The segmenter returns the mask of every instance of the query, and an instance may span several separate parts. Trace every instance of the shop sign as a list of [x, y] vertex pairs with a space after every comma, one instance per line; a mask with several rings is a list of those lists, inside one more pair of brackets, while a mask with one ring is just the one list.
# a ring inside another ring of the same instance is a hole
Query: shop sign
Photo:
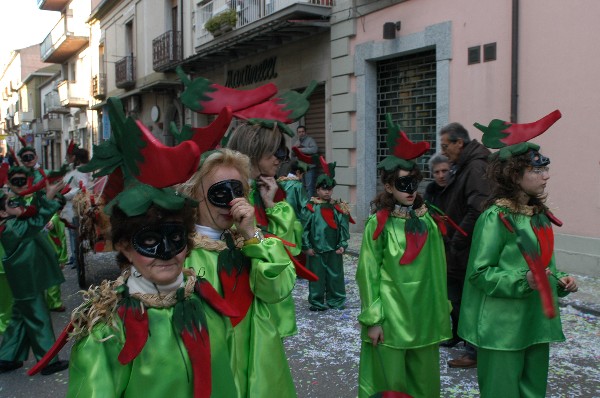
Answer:
[[255, 65], [246, 65], [245, 67], [227, 72], [227, 78], [225, 86], [233, 88], [250, 85], [263, 81], [273, 79], [277, 77], [277, 73], [275, 68], [277, 57], [270, 57]]

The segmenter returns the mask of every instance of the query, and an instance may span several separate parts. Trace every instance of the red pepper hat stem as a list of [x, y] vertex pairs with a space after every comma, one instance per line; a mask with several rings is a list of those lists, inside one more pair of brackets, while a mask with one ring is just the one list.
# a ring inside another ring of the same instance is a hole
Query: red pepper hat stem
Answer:
[[74, 150], [76, 146], [74, 141], [75, 140], [71, 139], [68, 146], [67, 151], [67, 155], [73, 155]]
[[400, 126], [394, 123], [390, 114], [386, 114], [386, 121], [388, 129], [387, 144], [390, 154], [376, 166], [380, 170], [392, 171], [398, 168], [409, 171], [417, 167], [413, 160], [425, 154], [430, 148], [429, 142], [424, 141], [418, 142], [414, 142], [409, 139], [405, 132], [401, 131]]

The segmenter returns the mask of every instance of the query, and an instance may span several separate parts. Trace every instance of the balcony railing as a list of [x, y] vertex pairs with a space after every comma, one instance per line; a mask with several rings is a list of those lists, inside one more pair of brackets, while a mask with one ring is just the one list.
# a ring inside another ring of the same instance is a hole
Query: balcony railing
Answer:
[[63, 106], [61, 104], [58, 92], [56, 91], [51, 91], [44, 96], [43, 105], [43, 114], [46, 115], [51, 113], [55, 113], [64, 114], [70, 113], [70, 109]]
[[40, 49], [41, 58], [44, 62], [53, 63], [62, 63], [72, 56], [79, 52], [82, 48], [88, 44], [89, 40], [89, 29], [83, 21], [77, 21], [68, 13], [62, 16], [62, 17], [41, 44]]
[[61, 131], [62, 129], [62, 119], [58, 117], [46, 117], [42, 119], [43, 130], [44, 132], [57, 131]]
[[95, 99], [100, 100], [104, 100], [106, 97], [106, 73], [100, 73], [92, 77], [91, 84], [91, 94]]
[[64, 80], [58, 84], [57, 88], [61, 105], [65, 107], [84, 107], [88, 105], [87, 93], [84, 89], [83, 84], [79, 84], [75, 81]]
[[213, 35], [204, 28], [205, 23], [211, 18], [228, 9], [232, 9], [236, 10], [237, 16], [237, 22], [235, 28], [239, 28], [259, 20], [294, 4], [308, 4], [318, 6], [330, 7], [334, 5], [334, 0], [214, 0], [197, 7], [197, 30], [199, 27], [199, 32], [196, 37], [196, 46], [206, 43], [213, 39]]
[[135, 62], [136, 58], [131, 55], [125, 57], [121, 59], [115, 63], [115, 74], [116, 76], [115, 81], [116, 87], [126, 89], [131, 88], [135, 86], [136, 74]]
[[153, 42], [153, 69], [158, 72], [164, 72], [182, 60], [182, 33], [179, 31], [175, 31], [171, 30], [154, 39]]

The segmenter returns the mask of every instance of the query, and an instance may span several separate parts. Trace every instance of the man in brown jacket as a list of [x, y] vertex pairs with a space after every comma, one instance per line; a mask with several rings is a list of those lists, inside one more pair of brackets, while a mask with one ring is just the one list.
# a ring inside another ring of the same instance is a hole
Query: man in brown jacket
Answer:
[[[483, 206], [491, 191], [489, 183], [485, 178], [487, 161], [490, 151], [480, 143], [475, 140], [471, 140], [466, 129], [460, 123], [450, 123], [441, 129], [440, 134], [442, 153], [453, 163], [448, 178], [448, 182], [440, 197], [440, 205], [449, 217], [453, 220], [468, 234], [466, 237], [449, 226], [445, 240], [447, 260], [448, 295], [453, 307], [451, 314], [452, 319], [453, 339], [441, 345], [451, 348], [460, 342], [457, 332], [461, 300], [473, 230], [477, 219], [483, 210]], [[467, 345], [465, 354], [458, 358], [448, 361], [449, 367], [466, 368], [477, 367], [476, 352], [473, 346]]]

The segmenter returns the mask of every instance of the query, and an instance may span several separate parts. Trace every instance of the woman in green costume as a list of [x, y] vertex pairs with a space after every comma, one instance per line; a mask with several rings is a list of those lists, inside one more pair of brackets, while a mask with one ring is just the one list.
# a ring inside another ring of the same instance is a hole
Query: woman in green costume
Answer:
[[410, 160], [422, 155], [430, 146], [425, 143], [412, 144], [388, 116], [388, 138], [391, 154], [378, 164], [385, 190], [372, 201], [376, 211], [368, 220], [365, 227], [356, 275], [361, 301], [361, 312], [358, 319], [362, 327], [359, 375], [359, 398], [367, 398], [381, 391], [402, 391], [415, 397], [426, 398], [440, 397], [439, 343], [451, 337], [449, 316], [450, 306], [447, 299], [445, 253], [441, 235], [422, 198], [416, 191], [422, 176], [416, 164]]
[[92, 397], [96, 396], [161, 398], [169, 396], [184, 397], [237, 397], [226, 343], [227, 319], [213, 307], [202, 289], [209, 283], [196, 278], [194, 272], [184, 272], [183, 263], [192, 244], [190, 233], [193, 229], [192, 208], [196, 203], [168, 188], [158, 189], [142, 184], [136, 184], [118, 195], [104, 210], [111, 215], [112, 241], [119, 252], [117, 259], [124, 272], [115, 282], [104, 281], [99, 287], [90, 289], [86, 294], [86, 301], [73, 314], [74, 330], [71, 335], [76, 339], [71, 355], [68, 397]]
[[[227, 148], [241, 152], [250, 158], [250, 184], [249, 203], [254, 206], [255, 212], [256, 224], [266, 236], [273, 235], [283, 240], [286, 245], [291, 257], [299, 255], [301, 250], [303, 228], [290, 204], [285, 200], [286, 196], [285, 192], [277, 183], [275, 177], [282, 162], [287, 155], [284, 138], [276, 124], [270, 128], [257, 124], [241, 124], [229, 137]], [[297, 333], [295, 306], [291, 293], [287, 298], [276, 304], [271, 305], [271, 317], [275, 319], [281, 337], [291, 336]], [[298, 276], [306, 276], [303, 272], [296, 269]]]
[[184, 194], [194, 198], [200, 203], [196, 211], [196, 233], [194, 249], [184, 264], [206, 278], [241, 315], [237, 317], [232, 317], [228, 334], [231, 363], [240, 397], [261, 397], [265, 396], [296, 397], [295, 389], [280, 336], [271, 314], [272, 305], [290, 297], [295, 281], [294, 268], [280, 240], [275, 238], [265, 238], [256, 224], [254, 207], [247, 200], [249, 157], [226, 148], [206, 153], [199, 169], [181, 188]]
[[[510, 138], [514, 144], [508, 146], [494, 139], [494, 128], [491, 122], [489, 128], [476, 124], [484, 132], [483, 141], [485, 146], [502, 149], [492, 155], [487, 174], [488, 178], [495, 183], [487, 209], [481, 214], [476, 223], [466, 276], [458, 332], [461, 337], [478, 348], [478, 381], [482, 397], [544, 397], [546, 393], [549, 359], [549, 342], [565, 341], [557, 308], [557, 298], [578, 290], [574, 278], [556, 270], [553, 243], [552, 222], [561, 225], [545, 204], [545, 189], [549, 176], [549, 159], [541, 154], [537, 145], [526, 141], [533, 136], [513, 134]], [[541, 134], [560, 117], [560, 112], [547, 115], [555, 120], [542, 125], [538, 122], [530, 124], [529, 131], [535, 136]], [[512, 124], [511, 129], [518, 132], [520, 124]], [[508, 125], [500, 121], [500, 126], [508, 131]], [[501, 137], [506, 137], [510, 132], [504, 132]]]

